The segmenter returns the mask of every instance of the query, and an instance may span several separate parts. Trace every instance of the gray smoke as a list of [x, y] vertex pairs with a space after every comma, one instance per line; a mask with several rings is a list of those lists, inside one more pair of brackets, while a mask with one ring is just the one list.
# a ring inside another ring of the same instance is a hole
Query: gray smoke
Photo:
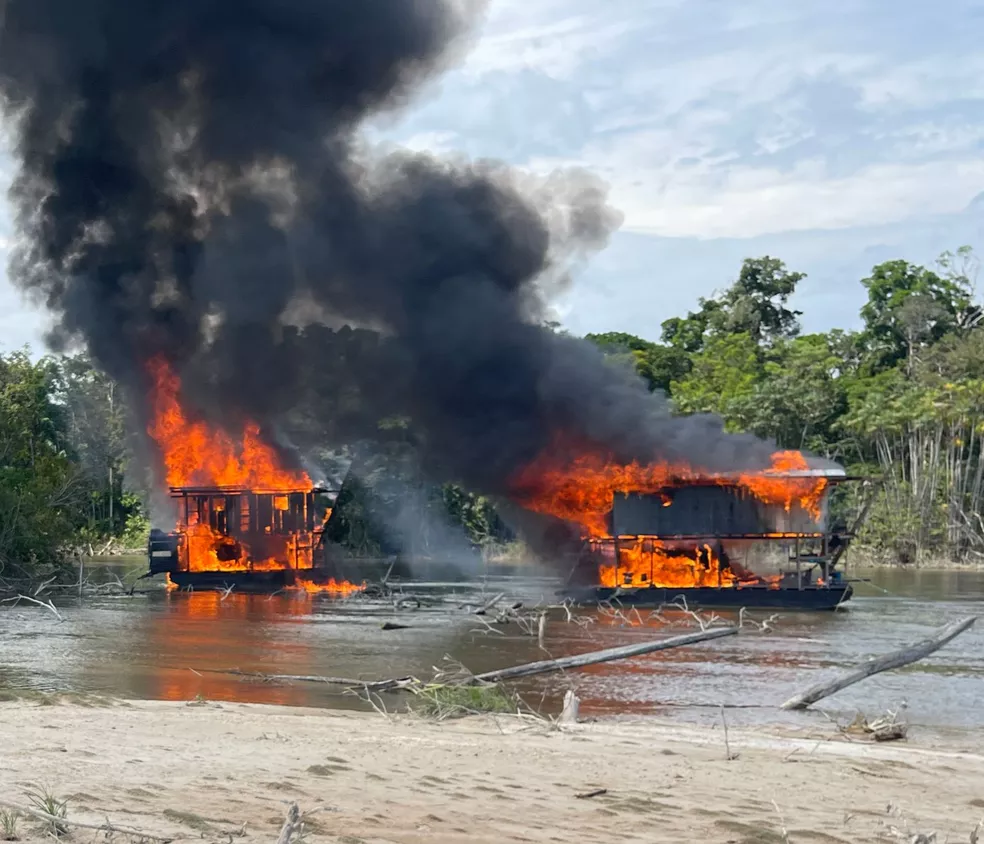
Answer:
[[379, 152], [359, 132], [369, 117], [400, 106], [460, 51], [477, 9], [450, 0], [8, 0], [0, 45], [0, 94], [15, 131], [20, 170], [12, 191], [21, 244], [11, 272], [22, 288], [43, 299], [59, 319], [49, 341], [57, 349], [81, 340], [101, 367], [140, 396], [148, 395], [146, 360], [162, 353], [181, 374], [187, 402], [196, 412], [231, 428], [249, 416], [270, 430], [279, 425], [297, 442], [376, 440], [393, 435], [379, 420], [405, 420], [399, 434], [412, 442], [428, 475], [492, 495], [509, 496], [512, 478], [561, 434], [626, 459], [686, 459], [713, 471], [767, 465], [771, 446], [751, 438], [726, 436], [716, 418], [673, 419], [663, 397], [650, 395], [636, 376], [609, 366], [592, 345], [542, 328], [546, 300], [593, 251], [603, 248], [621, 218], [607, 203], [605, 186], [588, 174], [570, 170], [537, 180], [494, 162], [447, 161], [424, 154]]

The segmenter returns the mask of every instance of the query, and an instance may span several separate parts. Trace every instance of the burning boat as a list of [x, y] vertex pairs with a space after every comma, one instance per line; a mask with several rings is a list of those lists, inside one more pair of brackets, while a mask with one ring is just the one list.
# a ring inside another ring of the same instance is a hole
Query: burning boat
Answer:
[[853, 589], [837, 566], [854, 532], [833, 529], [829, 511], [829, 496], [836, 484], [853, 479], [837, 464], [813, 465], [799, 452], [778, 452], [768, 470], [747, 473], [703, 475], [687, 467], [662, 464], [617, 466], [587, 456], [563, 471], [541, 466], [527, 474], [526, 505], [579, 525], [584, 542], [572, 568], [566, 594], [576, 600], [595, 602], [616, 599], [625, 604], [658, 605], [684, 599], [692, 606], [833, 609], [851, 598]]
[[170, 494], [178, 509], [177, 528], [171, 532], [152, 530], [149, 544], [150, 574], [166, 574], [170, 582], [180, 588], [232, 587], [268, 591], [293, 587], [312, 591], [345, 594], [360, 590], [356, 585], [332, 578], [322, 542], [324, 526], [331, 513], [329, 491], [322, 488], [263, 490], [240, 488], [179, 488], [171, 488]]
[[170, 530], [152, 529], [148, 549], [150, 575], [166, 574], [170, 583], [180, 588], [233, 588], [271, 591], [287, 587], [344, 595], [358, 591], [363, 587], [333, 577], [322, 538], [338, 491], [316, 486], [305, 471], [285, 469], [276, 451], [263, 441], [258, 425], [246, 422], [238, 440], [202, 421], [193, 421], [186, 417], [179, 400], [180, 380], [164, 360], [155, 360], [150, 367], [154, 380], [154, 417], [149, 432], [160, 448], [167, 473], [174, 528]]

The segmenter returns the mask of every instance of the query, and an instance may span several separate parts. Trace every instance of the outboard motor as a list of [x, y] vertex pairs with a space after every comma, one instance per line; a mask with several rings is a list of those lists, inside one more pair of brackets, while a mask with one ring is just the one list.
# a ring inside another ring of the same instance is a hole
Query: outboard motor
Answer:
[[158, 529], [151, 529], [148, 546], [149, 568], [151, 575], [176, 572], [179, 566], [179, 556], [178, 551], [179, 537], [178, 533], [167, 533]]

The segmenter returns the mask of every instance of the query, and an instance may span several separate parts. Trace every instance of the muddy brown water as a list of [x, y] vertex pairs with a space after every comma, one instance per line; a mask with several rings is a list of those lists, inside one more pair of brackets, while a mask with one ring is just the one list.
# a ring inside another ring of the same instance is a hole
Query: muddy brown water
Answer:
[[[59, 603], [64, 622], [33, 605], [0, 608], [0, 689], [11, 691], [80, 692], [120, 697], [177, 700], [205, 699], [351, 708], [364, 706], [358, 699], [318, 684], [257, 682], [210, 671], [231, 669], [268, 674], [327, 675], [375, 679], [412, 674], [425, 678], [449, 655], [476, 672], [545, 658], [536, 641], [513, 625], [490, 630], [458, 606], [397, 612], [391, 608], [304, 594], [260, 595], [158, 592], [130, 597], [63, 598]], [[856, 596], [842, 613], [783, 613], [771, 634], [749, 633], [626, 661], [593, 666], [567, 675], [554, 674], [528, 679], [516, 687], [533, 707], [555, 712], [565, 690], [573, 685], [582, 701], [582, 714], [609, 717], [655, 715], [708, 724], [720, 722], [719, 706], [728, 706], [728, 724], [805, 724], [804, 719], [825, 719], [823, 714], [781, 713], [778, 703], [841, 668], [916, 640], [956, 616], [984, 613], [984, 572], [880, 570], [861, 574], [873, 582], [858, 585]], [[829, 717], [849, 719], [859, 708], [872, 715], [905, 704], [909, 722], [939, 731], [984, 727], [984, 620], [922, 663], [894, 672], [881, 674], [829, 698], [821, 705]], [[654, 620], [629, 624], [594, 610], [580, 610], [584, 625], [568, 623], [557, 613], [548, 624], [544, 648], [553, 657], [680, 633]], [[530, 603], [551, 599], [555, 585], [545, 581], [499, 578], [482, 585], [437, 584], [419, 588], [424, 594], [451, 596], [461, 605], [503, 591]], [[142, 560], [123, 562], [117, 573], [140, 572]], [[384, 631], [387, 620], [409, 625], [409, 629]], [[386, 697], [388, 707], [406, 706], [398, 697]]]

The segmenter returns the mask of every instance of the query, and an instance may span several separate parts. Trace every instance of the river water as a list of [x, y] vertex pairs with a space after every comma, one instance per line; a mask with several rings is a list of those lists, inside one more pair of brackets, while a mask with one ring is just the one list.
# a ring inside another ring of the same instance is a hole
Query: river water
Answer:
[[[320, 684], [259, 682], [213, 671], [378, 678], [412, 675], [429, 677], [448, 655], [475, 672], [686, 632], [687, 617], [677, 614], [674, 625], [633, 615], [628, 619], [583, 609], [578, 624], [555, 612], [547, 626], [544, 647], [513, 624], [491, 630], [458, 604], [481, 600], [477, 587], [431, 587], [426, 594], [456, 596], [441, 609], [403, 610], [302, 594], [261, 595], [158, 592], [130, 597], [90, 597], [60, 601], [61, 622], [47, 610], [25, 605], [0, 609], [0, 690], [73, 691], [128, 698], [229, 700], [311, 706], [362, 707], [360, 700]], [[727, 705], [729, 724], [804, 724], [804, 718], [824, 718], [823, 714], [781, 713], [778, 703], [844, 667], [924, 637], [929, 631], [959, 616], [984, 613], [984, 572], [879, 570], [862, 574], [873, 582], [858, 584], [855, 598], [839, 613], [784, 613], [769, 634], [757, 632], [750, 625], [738, 636], [562, 674], [527, 679], [518, 689], [533, 707], [555, 712], [565, 690], [573, 686], [582, 701], [582, 714], [606, 717], [656, 715], [709, 724], [720, 720], [719, 706]], [[858, 708], [873, 716], [904, 704], [909, 722], [939, 731], [984, 727], [984, 621], [929, 658], [903, 670], [881, 674], [831, 697], [821, 705], [831, 718], [849, 719]], [[551, 583], [504, 579], [484, 584], [485, 596], [504, 591], [531, 604], [553, 597]], [[409, 629], [383, 631], [385, 621], [409, 625]], [[402, 705], [393, 696], [386, 705]]]

